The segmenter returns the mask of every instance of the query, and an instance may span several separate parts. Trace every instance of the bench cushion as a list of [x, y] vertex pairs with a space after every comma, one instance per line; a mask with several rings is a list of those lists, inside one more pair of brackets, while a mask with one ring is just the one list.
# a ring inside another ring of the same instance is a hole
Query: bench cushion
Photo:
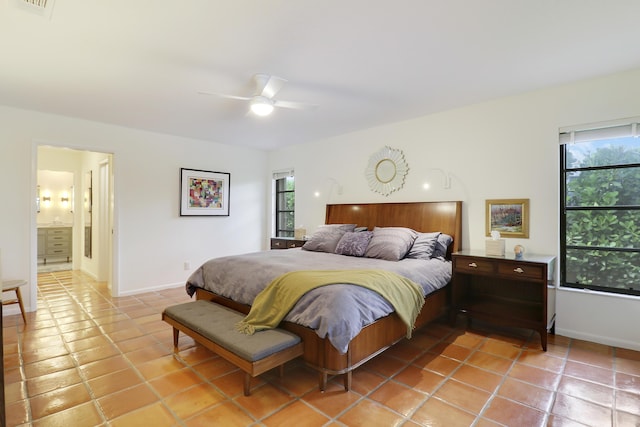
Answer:
[[252, 335], [247, 335], [237, 331], [235, 325], [245, 317], [243, 314], [215, 303], [203, 300], [199, 300], [168, 307], [164, 310], [164, 314], [207, 338], [244, 359], [253, 362], [290, 347], [301, 341], [299, 336], [281, 329], [271, 329], [258, 332]]

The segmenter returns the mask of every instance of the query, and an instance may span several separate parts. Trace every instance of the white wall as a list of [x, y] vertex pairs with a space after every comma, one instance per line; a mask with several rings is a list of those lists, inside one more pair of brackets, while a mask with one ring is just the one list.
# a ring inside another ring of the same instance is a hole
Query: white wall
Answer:
[[[115, 222], [114, 226], [116, 283], [121, 295], [183, 284], [191, 271], [183, 270], [183, 261], [189, 261], [193, 270], [208, 258], [265, 249], [266, 233], [265, 225], [266, 200], [264, 189], [270, 179], [265, 152], [142, 131], [81, 120], [0, 106], [0, 193], [7, 202], [0, 207], [0, 248], [3, 253], [2, 266], [5, 279], [26, 278], [31, 280], [32, 288], [25, 293], [28, 309], [33, 311], [36, 301], [33, 285], [36, 279], [36, 222], [35, 206], [37, 145], [51, 145], [114, 154]], [[179, 217], [179, 171], [180, 167], [227, 172], [231, 174], [230, 217]]]
[[[325, 203], [440, 200], [463, 200], [463, 248], [484, 250], [485, 232], [485, 199], [530, 198], [530, 239], [507, 239], [507, 252], [520, 243], [529, 253], [559, 254], [559, 162], [558, 129], [565, 126], [636, 116], [640, 114], [640, 69], [629, 72], [506, 98], [406, 121], [352, 133], [306, 145], [291, 147], [270, 153], [269, 166], [271, 170], [294, 168], [296, 175], [296, 223], [305, 225], [310, 232], [324, 220]], [[640, 350], [640, 329], [634, 326], [640, 323], [640, 298], [609, 296], [564, 290], [557, 290], [557, 330], [559, 334]], [[403, 189], [386, 197], [370, 191], [364, 173], [369, 156], [386, 145], [403, 151], [410, 169]], [[440, 168], [452, 173], [452, 184], [449, 190], [442, 188], [442, 175], [431, 168]], [[343, 186], [342, 195], [338, 194], [332, 178]], [[423, 190], [422, 183], [432, 181], [431, 190]], [[320, 197], [314, 197], [314, 191], [321, 192]]]

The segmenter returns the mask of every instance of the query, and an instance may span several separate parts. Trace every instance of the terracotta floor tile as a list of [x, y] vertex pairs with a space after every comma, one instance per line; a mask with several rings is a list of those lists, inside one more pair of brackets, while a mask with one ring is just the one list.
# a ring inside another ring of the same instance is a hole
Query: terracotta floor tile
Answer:
[[135, 364], [140, 373], [148, 380], [153, 378], [180, 370], [184, 368], [184, 364], [172, 355], [168, 355], [143, 363], [139, 363]]
[[610, 426], [612, 418], [612, 410], [608, 408], [570, 396], [558, 392], [551, 412], [562, 417], [591, 426]]
[[475, 333], [471, 331], [459, 331], [461, 332], [451, 334], [450, 336], [446, 337], [445, 341], [456, 344], [456, 345], [472, 349], [478, 348], [477, 347], [486, 340], [486, 336]]
[[632, 375], [640, 376], [640, 360], [622, 358], [618, 356], [615, 360], [615, 367], [616, 371], [626, 373]]
[[425, 369], [421, 369], [415, 366], [411, 365], [394, 377], [395, 380], [424, 393], [432, 393], [445, 379], [445, 377], [441, 375]]
[[102, 347], [109, 346], [112, 344], [108, 339], [101, 335], [81, 339], [67, 343], [69, 349], [73, 352], [80, 352], [84, 350]]
[[64, 387], [80, 383], [82, 381], [76, 369], [74, 368], [52, 373], [26, 380], [29, 397], [31, 397], [57, 389], [57, 388]]
[[596, 366], [607, 369], [613, 369], [614, 358], [612, 352], [595, 352], [585, 348], [577, 347], [572, 346], [569, 351], [568, 360], [570, 360], [587, 364]]
[[161, 397], [165, 397], [198, 384], [200, 384], [204, 381], [199, 376], [190, 369], [185, 368], [178, 371], [152, 379], [148, 382]]
[[523, 350], [517, 360], [520, 363], [522, 363], [557, 373], [561, 373], [566, 363], [565, 359], [547, 353], [541, 350], [536, 350], [526, 349], [528, 350]]
[[444, 356], [429, 352], [420, 357], [413, 362], [413, 365], [420, 367], [422, 369], [427, 369], [431, 371], [436, 372], [442, 375], [447, 376], [453, 372], [453, 371], [461, 366], [461, 362]]
[[489, 419], [494, 420], [505, 425], [523, 426], [532, 427], [538, 426], [543, 427], [545, 424], [545, 412], [496, 396], [490, 403], [489, 407], [484, 411], [483, 416]]
[[389, 381], [384, 384], [369, 396], [369, 398], [382, 404], [405, 416], [408, 416], [424, 403], [427, 397], [426, 393], [421, 393], [402, 384], [393, 381]]
[[127, 413], [110, 421], [110, 427], [152, 426], [155, 427], [168, 427], [176, 425], [176, 420], [166, 406], [159, 402], [149, 406]]
[[19, 400], [21, 401], [10, 402], [12, 403], [7, 402], [5, 407], [6, 425], [9, 426], [19, 426], [28, 423], [29, 419], [30, 408], [30, 404], [28, 400]]
[[249, 412], [250, 414], [259, 419], [275, 412], [293, 400], [293, 397], [268, 383], [266, 383], [258, 387], [252, 388], [250, 396], [241, 395], [234, 399], [237, 404]]
[[[338, 418], [338, 421], [350, 426], [358, 426], [367, 427], [376, 425], [379, 426], [389, 426], [398, 425], [402, 422], [403, 418], [376, 402], [372, 402], [371, 400], [366, 399], [357, 403], [354, 407], [350, 409], [344, 414]], [[375, 419], [375, 423], [371, 421]]]
[[522, 348], [514, 344], [494, 339], [489, 339], [480, 346], [478, 350], [488, 353], [507, 359], [514, 360], [520, 355], [523, 350]]
[[507, 376], [515, 378], [528, 383], [552, 390], [556, 388], [561, 376], [558, 374], [531, 366], [519, 363], [516, 363], [509, 372]]
[[[234, 371], [211, 380], [211, 382], [223, 392], [227, 396], [232, 397], [237, 396], [243, 393], [244, 372], [236, 368]], [[261, 376], [259, 376], [251, 379], [251, 388], [256, 387], [260, 385], [264, 382]]]
[[453, 343], [444, 342], [437, 344], [429, 349], [429, 352], [432, 353], [444, 356], [460, 361], [464, 361], [471, 354], [472, 349], [465, 347]]
[[167, 346], [160, 344], [154, 344], [154, 345], [142, 348], [126, 353], [125, 357], [132, 363], [136, 365], [139, 365], [149, 361], [153, 361], [161, 357], [166, 356], [172, 354], [172, 351]]
[[76, 367], [75, 366], [74, 361], [69, 355], [63, 355], [24, 365], [25, 378], [32, 378]]
[[629, 392], [637, 394], [640, 394], [640, 376], [629, 375], [624, 373], [615, 373], [615, 380], [616, 388]]
[[565, 394], [598, 404], [602, 406], [613, 407], [614, 393], [614, 389], [600, 384], [596, 384], [591, 382], [567, 376], [562, 376], [561, 380], [558, 386], [557, 391]]
[[121, 341], [115, 344], [123, 353], [127, 353], [132, 351], [141, 349], [159, 344], [154, 338], [146, 335], [141, 336]]
[[58, 427], [81, 426], [99, 426], [103, 425], [103, 420], [98, 410], [93, 402], [88, 402], [56, 413], [41, 419], [33, 422], [33, 427]]
[[79, 369], [83, 376], [87, 379], [98, 377], [109, 373], [127, 369], [132, 365], [121, 355], [117, 355], [108, 358], [88, 363], [79, 367]]
[[455, 380], [449, 380], [438, 389], [434, 394], [434, 396], [450, 404], [458, 407], [464, 410], [478, 415], [491, 396], [490, 393], [480, 390]]
[[506, 373], [511, 367], [514, 361], [507, 359], [491, 354], [479, 351], [475, 351], [470, 357], [467, 362], [471, 365], [492, 371], [502, 375]]
[[230, 373], [239, 369], [234, 365], [219, 357], [214, 358], [206, 361], [193, 366], [193, 369], [205, 378], [208, 379], [213, 379]]
[[146, 384], [142, 384], [96, 399], [107, 419], [111, 420], [125, 414], [156, 402], [158, 398]]
[[84, 364], [108, 358], [112, 356], [119, 355], [120, 353], [116, 347], [111, 344], [108, 344], [103, 346], [92, 348], [72, 353], [72, 357], [76, 360], [79, 365], [84, 365]]
[[226, 401], [221, 404], [215, 406], [189, 419], [185, 423], [185, 427], [208, 427], [212, 426], [212, 420], [216, 420], [221, 426], [228, 427], [245, 427], [251, 425], [255, 420], [251, 417], [242, 409], [234, 403], [230, 401]]
[[406, 363], [398, 359], [389, 356], [383, 353], [364, 364], [365, 368], [376, 372], [382, 375], [382, 376], [389, 377], [395, 374], [401, 370], [406, 366]]
[[345, 391], [344, 388], [332, 383], [327, 386], [327, 391], [323, 392], [316, 389], [301, 398], [302, 400], [314, 408], [333, 418], [360, 399], [362, 396], [352, 391]]
[[83, 403], [91, 401], [91, 397], [88, 392], [84, 384], [76, 384], [71, 386], [59, 388], [39, 395], [34, 397], [30, 400], [33, 419], [39, 419], [44, 417], [79, 405]]
[[330, 420], [326, 416], [315, 410], [301, 401], [296, 401], [281, 410], [263, 420], [262, 423], [268, 427], [310, 427], [321, 426], [327, 423]]
[[65, 355], [69, 354], [69, 353], [65, 346], [61, 345], [62, 346], [39, 348], [29, 351], [23, 351], [22, 355], [23, 361], [26, 364], [34, 363], [40, 361], [54, 357]]
[[194, 365], [216, 357], [216, 354], [199, 344], [195, 346], [187, 349], [182, 350], [178, 353], [178, 357], [180, 358], [190, 365]]
[[629, 393], [624, 391], [620, 390], [616, 392], [615, 405], [615, 409], [621, 411], [640, 416], [640, 394]]
[[621, 411], [617, 411], [615, 415], [617, 426], [640, 426], [640, 415], [631, 414]]
[[189, 418], [210, 406], [218, 404], [222, 402], [224, 398], [220, 393], [208, 384], [199, 384], [187, 389], [185, 389], [164, 399], [164, 403], [179, 417], [183, 419]]
[[98, 398], [141, 384], [143, 381], [133, 369], [129, 368], [122, 370], [109, 373], [99, 377], [94, 378], [88, 381], [88, 384], [96, 398]]
[[23, 400], [28, 398], [26, 390], [26, 383], [23, 381], [18, 381], [16, 382], [6, 383], [5, 388], [5, 401], [7, 404]]
[[431, 397], [424, 405], [418, 409], [412, 417], [412, 420], [423, 426], [462, 427], [467, 427], [473, 424], [475, 419], [475, 415], [462, 410], [438, 399]]
[[488, 392], [493, 393], [496, 389], [503, 379], [503, 377], [497, 374], [469, 365], [462, 365], [457, 371], [453, 373], [452, 378], [472, 386], [479, 388]]
[[614, 371], [612, 370], [596, 367], [594, 366], [572, 361], [567, 361], [563, 374], [565, 375], [594, 382], [611, 387], [614, 387]]
[[[380, 386], [387, 379], [376, 373], [365, 369], [356, 369], [352, 374], [352, 389], [357, 393], [365, 395]], [[308, 369], [306, 370], [308, 381], [307, 385], [311, 387], [303, 391], [307, 391], [319, 387], [318, 373]], [[304, 379], [306, 377], [299, 374], [291, 375], [286, 374], [285, 379], [291, 380], [284, 383], [286, 387], [291, 390], [295, 383], [299, 381], [298, 378]], [[297, 395], [301, 395], [299, 392]]]
[[552, 391], [529, 384], [511, 378], [507, 378], [498, 390], [498, 395], [516, 401], [543, 411], [549, 411], [549, 410], [554, 398], [554, 394]]

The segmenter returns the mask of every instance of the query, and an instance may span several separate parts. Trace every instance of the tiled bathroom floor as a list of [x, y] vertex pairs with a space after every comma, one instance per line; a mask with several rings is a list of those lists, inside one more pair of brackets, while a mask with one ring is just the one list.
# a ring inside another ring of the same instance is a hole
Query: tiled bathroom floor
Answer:
[[466, 331], [443, 323], [429, 326], [355, 371], [352, 391], [344, 392], [341, 377], [334, 378], [324, 394], [317, 390], [317, 374], [298, 360], [288, 364], [283, 379], [270, 372], [254, 380], [251, 397], [242, 395], [242, 374], [237, 369], [181, 334], [179, 355], [172, 355], [172, 328], [159, 319], [164, 306], [189, 301], [182, 288], [113, 299], [104, 285], [75, 270], [39, 274], [38, 312], [28, 314], [28, 324], [25, 328], [19, 315], [4, 316], [4, 360], [7, 426], [65, 426], [250, 426], [449, 426], [640, 426], [640, 353], [558, 336], [550, 336], [548, 352], [541, 352], [536, 333], [477, 329]]

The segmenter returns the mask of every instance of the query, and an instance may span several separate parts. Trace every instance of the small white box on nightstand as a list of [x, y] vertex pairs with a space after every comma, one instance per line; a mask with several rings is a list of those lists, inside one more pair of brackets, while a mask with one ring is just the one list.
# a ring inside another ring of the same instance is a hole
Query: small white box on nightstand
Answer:
[[500, 239], [494, 240], [489, 238], [486, 242], [486, 247], [485, 249], [486, 255], [493, 256], [505, 256], [505, 239]]

